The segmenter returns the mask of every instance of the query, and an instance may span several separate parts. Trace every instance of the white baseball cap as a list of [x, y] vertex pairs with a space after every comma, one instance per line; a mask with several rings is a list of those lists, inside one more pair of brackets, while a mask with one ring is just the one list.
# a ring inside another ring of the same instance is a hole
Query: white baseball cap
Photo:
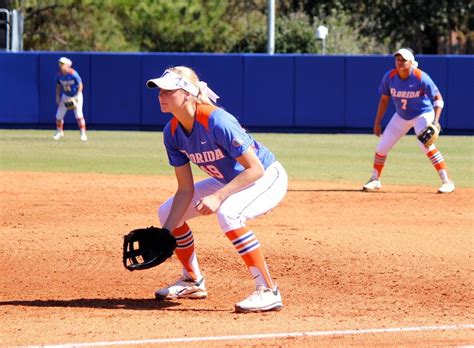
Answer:
[[160, 78], [151, 79], [147, 81], [146, 86], [149, 88], [158, 88], [166, 90], [173, 90], [182, 89], [188, 92], [196, 98], [199, 94], [200, 90], [206, 94], [214, 103], [219, 97], [215, 92], [210, 89], [204, 81], [199, 81], [197, 85], [189, 81], [185, 78], [174, 72], [170, 70], [165, 70], [165, 71]]
[[146, 86], [149, 88], [158, 88], [166, 90], [171, 90], [182, 89], [188, 92], [194, 96], [197, 96], [199, 93], [199, 88], [195, 85], [191, 83], [181, 76], [174, 72], [169, 70], [165, 70], [165, 71], [160, 78], [151, 79], [147, 81]]
[[58, 63], [63, 64], [69, 65], [70, 66], [72, 65], [72, 61], [66, 57], [61, 57], [58, 61]]
[[394, 53], [393, 56], [400, 55], [406, 60], [409, 61], [411, 61], [413, 66], [416, 68], [418, 66], [418, 62], [415, 59], [414, 55], [410, 50], [405, 48], [401, 48]]

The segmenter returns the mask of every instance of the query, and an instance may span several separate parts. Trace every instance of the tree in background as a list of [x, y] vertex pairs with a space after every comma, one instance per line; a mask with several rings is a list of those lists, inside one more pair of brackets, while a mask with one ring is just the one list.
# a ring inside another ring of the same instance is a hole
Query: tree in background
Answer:
[[474, 53], [472, 48], [474, 31], [474, 2], [470, 0], [440, 0], [436, 1], [422, 0], [367, 0], [353, 1], [345, 0], [340, 2], [342, 6], [352, 14], [352, 21], [357, 24], [361, 34], [374, 36], [379, 42], [385, 42], [392, 52], [401, 46], [409, 46], [418, 53], [430, 54], [451, 53], [457, 53], [470, 54]]
[[386, 54], [390, 53], [389, 44], [392, 41], [388, 39], [378, 40], [372, 35], [364, 34], [357, 25], [354, 25], [351, 14], [346, 9], [334, 7], [328, 11], [321, 10], [314, 19], [314, 28], [320, 25], [324, 25], [329, 28], [329, 34], [327, 38], [327, 54]]
[[[101, 51], [210, 52], [266, 52], [267, 40], [267, 0], [25, 0], [0, 0], [0, 6], [19, 9], [25, 13], [24, 46], [26, 50]], [[328, 26], [327, 54], [389, 53], [401, 46], [410, 46], [418, 53], [473, 53], [474, 2], [470, 0], [358, 0], [278, 0], [276, 4], [275, 53], [320, 53], [321, 46], [314, 36], [317, 25]]]
[[[327, 40], [327, 47], [326, 52], [330, 54], [389, 53], [388, 49], [384, 43], [379, 43], [373, 36], [363, 35], [351, 21], [351, 15], [340, 5], [336, 5], [326, 12], [322, 5], [304, 13], [302, 4], [297, 1], [278, 1], [275, 29], [275, 53], [322, 53], [321, 44], [315, 37], [316, 28], [320, 25], [329, 26], [330, 34]], [[229, 48], [231, 52], [266, 52], [267, 38], [267, 9], [265, 0], [245, 0], [243, 1], [229, 1], [229, 7], [227, 13], [230, 17], [239, 17], [238, 21], [234, 23], [234, 28], [239, 34], [235, 46]], [[239, 16], [240, 12], [244, 14]]]
[[[432, 54], [451, 53], [460, 54], [474, 54], [474, 2], [470, 0], [370, 0], [279, 0], [281, 14], [299, 11], [303, 11], [310, 16], [322, 18], [326, 16], [347, 17], [349, 26], [356, 29], [361, 37], [370, 40], [374, 39], [380, 45], [385, 45], [390, 53], [402, 46], [408, 46], [414, 49], [417, 53]], [[340, 32], [336, 30], [337, 35], [340, 36]], [[330, 33], [335, 30], [330, 28]]]
[[113, 15], [115, 8], [113, 0], [104, 0], [100, 1], [90, 0], [14, 0], [10, 2], [12, 8], [16, 8], [24, 12], [25, 16], [24, 35], [24, 50], [49, 50], [54, 51], [58, 50], [71, 51], [113, 51], [132, 50], [133, 46], [124, 39], [123, 28], [117, 17]]
[[140, 1], [128, 0], [119, 0], [115, 2], [119, 19], [127, 28], [126, 36], [128, 41], [137, 44], [140, 51], [198, 52], [225, 52], [229, 46], [228, 42], [232, 40], [232, 28], [229, 22], [223, 20], [227, 5], [227, 1], [182, 0], [167, 1], [145, 0]]

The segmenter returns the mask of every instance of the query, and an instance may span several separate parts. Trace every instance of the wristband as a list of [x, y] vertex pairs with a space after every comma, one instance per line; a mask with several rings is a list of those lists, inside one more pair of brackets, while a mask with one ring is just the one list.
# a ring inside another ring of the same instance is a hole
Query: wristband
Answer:
[[443, 108], [444, 106], [444, 101], [442, 99], [438, 99], [436, 100], [435, 100], [433, 104], [435, 108], [436, 107]]

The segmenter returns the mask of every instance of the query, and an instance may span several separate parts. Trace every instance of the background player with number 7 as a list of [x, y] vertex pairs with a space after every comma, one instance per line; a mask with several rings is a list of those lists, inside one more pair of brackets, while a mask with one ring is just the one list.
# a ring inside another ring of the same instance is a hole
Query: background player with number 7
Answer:
[[[418, 136], [430, 125], [440, 130], [439, 121], [444, 104], [442, 96], [438, 88], [429, 75], [418, 68], [418, 63], [415, 59], [413, 52], [407, 48], [403, 48], [394, 53], [396, 68], [389, 71], [384, 75], [379, 88], [381, 96], [379, 102], [373, 129], [375, 135], [381, 138], [376, 147], [376, 152], [374, 158], [372, 177], [363, 187], [363, 191], [374, 191], [381, 188], [380, 178], [388, 153], [399, 140], [412, 128]], [[452, 193], [455, 189], [454, 183], [448, 175], [447, 167], [443, 156], [434, 143], [426, 145], [418, 141], [419, 147], [426, 155], [438, 173], [442, 182], [437, 193]], [[390, 98], [394, 102], [396, 111], [382, 134], [381, 120], [387, 109]]]

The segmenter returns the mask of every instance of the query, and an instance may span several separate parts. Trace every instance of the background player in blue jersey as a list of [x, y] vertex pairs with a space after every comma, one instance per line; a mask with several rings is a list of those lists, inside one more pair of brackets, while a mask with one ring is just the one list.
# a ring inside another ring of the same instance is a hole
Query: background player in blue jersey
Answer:
[[[417, 68], [418, 64], [415, 60], [414, 53], [409, 49], [403, 48], [394, 53], [396, 68], [387, 72], [382, 79], [379, 89], [381, 95], [374, 124], [374, 134], [379, 137], [382, 133], [381, 139], [376, 148], [371, 179], [362, 188], [366, 191], [372, 191], [380, 189], [381, 185], [380, 178], [388, 153], [398, 141], [402, 137], [413, 127], [417, 135], [432, 122], [439, 128], [439, 120], [444, 104], [441, 94], [429, 75]], [[437, 192], [442, 193], [452, 193], [455, 189], [454, 182], [449, 178], [445, 161], [441, 153], [434, 144], [428, 147], [417, 141], [420, 147], [430, 160], [440, 176], [442, 183]], [[396, 111], [383, 133], [381, 129], [381, 121], [387, 109], [390, 98], [394, 101]]]
[[[213, 104], [218, 97], [204, 82], [200, 81], [194, 71], [187, 67], [180, 66], [166, 70], [162, 76], [147, 82], [149, 88], [160, 88], [158, 98], [163, 112], [173, 114], [174, 118], [164, 128], [164, 142], [170, 165], [174, 167], [178, 185], [176, 194], [160, 206], [158, 213], [162, 226], [170, 231], [177, 240], [176, 254], [183, 267], [183, 275], [176, 283], [156, 291], [155, 295], [157, 299], [202, 298], [207, 297], [207, 292], [195, 252], [193, 233], [186, 221], [201, 215], [216, 214], [221, 229], [231, 242], [244, 261], [256, 283], [256, 290], [248, 297], [235, 305], [236, 312], [256, 312], [282, 309], [282, 303], [279, 290], [271, 277], [258, 240], [253, 231], [246, 227], [246, 221], [266, 213], [280, 202], [286, 194], [288, 182], [286, 171], [266, 147], [252, 138], [240, 125], [234, 116]], [[211, 177], [204, 180], [194, 183], [190, 162], [195, 164]]]
[[56, 114], [56, 125], [57, 131], [53, 138], [53, 139], [58, 140], [64, 136], [64, 118], [68, 108], [66, 104], [69, 101], [75, 103], [70, 109], [74, 110], [74, 114], [80, 131], [80, 139], [87, 142], [86, 125], [83, 113], [83, 84], [78, 72], [71, 68], [72, 64], [72, 61], [66, 57], [61, 57], [58, 62], [59, 66], [59, 70], [56, 76], [56, 102], [58, 106]]

